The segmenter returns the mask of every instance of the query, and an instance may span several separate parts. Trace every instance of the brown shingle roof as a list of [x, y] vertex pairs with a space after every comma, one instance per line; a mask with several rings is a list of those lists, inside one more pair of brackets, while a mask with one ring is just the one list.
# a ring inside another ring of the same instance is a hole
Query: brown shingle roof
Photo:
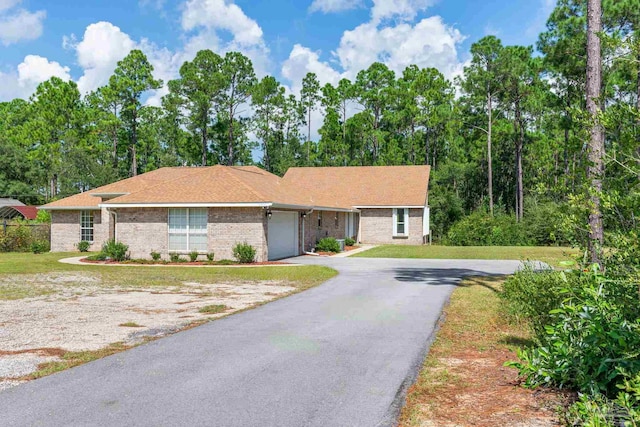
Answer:
[[315, 205], [322, 205], [330, 201], [341, 206], [426, 206], [430, 166], [365, 166], [363, 167], [318, 167], [290, 168], [282, 179], [286, 182], [293, 183], [311, 196]]
[[107, 201], [110, 205], [127, 204], [232, 203], [272, 203], [282, 205], [309, 206], [348, 209], [358, 206], [423, 206], [426, 200], [429, 166], [291, 168], [283, 179], [254, 166], [227, 167], [218, 165], [210, 167], [163, 168], [101, 187], [45, 205], [43, 209], [86, 208], [97, 208], [103, 199], [93, 195], [122, 194]]
[[195, 168], [195, 173], [168, 182], [164, 182], [127, 195], [115, 198], [108, 202], [111, 204], [150, 203], [267, 203], [273, 202], [285, 204], [304, 205], [309, 205], [311, 199], [302, 195], [278, 177], [255, 166], [234, 167], [218, 166]]
[[136, 192], [150, 187], [185, 176], [195, 172], [196, 168], [178, 167], [169, 167], [159, 169], [143, 174], [116, 182], [85, 192], [52, 202], [43, 206], [42, 209], [53, 209], [76, 208], [80, 207], [89, 208], [98, 208], [98, 205], [102, 202], [100, 197], [93, 196], [93, 194], [105, 194], [109, 193], [116, 194], [120, 193], [124, 194]]

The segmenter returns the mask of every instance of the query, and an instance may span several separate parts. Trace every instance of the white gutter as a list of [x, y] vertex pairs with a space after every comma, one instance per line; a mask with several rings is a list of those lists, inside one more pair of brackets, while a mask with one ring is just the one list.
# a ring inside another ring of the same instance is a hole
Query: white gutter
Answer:
[[216, 207], [270, 207], [274, 205], [271, 203], [103, 203], [98, 206], [104, 208], [193, 208]]
[[274, 209], [279, 209], [277, 208], [283, 209], [306, 210], [310, 210], [326, 211], [347, 212], [358, 212], [358, 209], [338, 208], [317, 206], [311, 205], [298, 205], [286, 204], [274, 203], [271, 207]]
[[423, 209], [424, 205], [417, 206], [397, 205], [376, 205], [374, 206], [354, 206], [354, 208], [359, 209], [382, 209], [397, 208], [418, 209]]
[[58, 210], [100, 210], [100, 206], [82, 206], [62, 207], [53, 207], [41, 206], [36, 208], [49, 211]]

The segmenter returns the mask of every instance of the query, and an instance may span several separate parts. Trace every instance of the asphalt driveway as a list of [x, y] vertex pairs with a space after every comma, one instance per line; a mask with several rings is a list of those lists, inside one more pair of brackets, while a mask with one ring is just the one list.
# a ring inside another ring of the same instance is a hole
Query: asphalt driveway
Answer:
[[313, 289], [85, 365], [0, 392], [0, 423], [5, 426], [127, 426], [378, 426], [394, 425], [407, 386], [412, 382], [424, 357], [437, 320], [450, 293], [464, 275], [511, 274], [520, 264], [514, 261], [422, 260], [302, 257], [294, 262], [326, 264], [341, 271], [337, 277]]

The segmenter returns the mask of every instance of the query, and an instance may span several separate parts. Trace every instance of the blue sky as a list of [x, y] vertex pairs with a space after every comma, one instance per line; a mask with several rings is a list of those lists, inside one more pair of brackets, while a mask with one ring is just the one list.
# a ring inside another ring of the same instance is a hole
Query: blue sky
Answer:
[[[230, 50], [240, 50], [251, 58], [259, 75], [273, 74], [295, 92], [302, 77], [308, 71], [316, 72], [323, 82], [335, 82], [343, 77], [351, 77], [375, 60], [382, 60], [399, 73], [409, 63], [435, 67], [449, 77], [459, 73], [467, 59], [470, 45], [484, 35], [495, 34], [506, 44], [534, 44], [556, 0], [471, 1], [464, 0], [138, 0], [82, 1], [78, 0], [0, 0], [0, 100], [29, 96], [37, 84], [53, 75], [76, 81], [84, 93], [105, 83], [117, 63], [131, 48], [141, 48], [155, 65], [157, 77], [167, 80], [175, 77], [181, 63], [192, 58], [198, 49], [207, 48], [223, 53]], [[156, 103], [162, 93], [162, 89], [155, 98]]]

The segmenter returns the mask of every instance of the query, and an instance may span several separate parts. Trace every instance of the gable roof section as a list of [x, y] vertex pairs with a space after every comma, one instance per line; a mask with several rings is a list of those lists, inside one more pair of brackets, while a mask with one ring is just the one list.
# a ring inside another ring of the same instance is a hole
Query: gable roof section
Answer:
[[98, 194], [128, 194], [136, 192], [194, 173], [197, 168], [177, 167], [169, 167], [159, 169], [133, 177], [119, 181], [62, 199], [46, 204], [40, 208], [53, 210], [60, 209], [99, 209], [99, 206], [102, 202], [101, 197], [97, 197]]
[[114, 207], [183, 205], [187, 204], [232, 205], [248, 204], [279, 207], [325, 208], [349, 210], [359, 206], [425, 206], [429, 173], [429, 166], [347, 167], [291, 168], [283, 179], [255, 166], [217, 166], [207, 167], [189, 167], [163, 168], [101, 187], [47, 204], [42, 209], [97, 209], [101, 206]]
[[430, 166], [365, 166], [343, 167], [316, 167], [290, 168], [282, 179], [288, 183], [293, 183], [303, 191], [311, 196], [314, 204], [323, 204], [330, 200], [335, 204], [354, 207], [372, 207], [395, 206], [399, 207], [416, 206], [425, 206], [427, 202]]
[[163, 182], [157, 185], [148, 187], [140, 191], [114, 198], [106, 203], [110, 206], [115, 206], [125, 204], [171, 204], [200, 203], [274, 203], [309, 206], [310, 198], [305, 197], [285, 183], [279, 177], [254, 166], [218, 166], [195, 168], [196, 172], [169, 182]]

